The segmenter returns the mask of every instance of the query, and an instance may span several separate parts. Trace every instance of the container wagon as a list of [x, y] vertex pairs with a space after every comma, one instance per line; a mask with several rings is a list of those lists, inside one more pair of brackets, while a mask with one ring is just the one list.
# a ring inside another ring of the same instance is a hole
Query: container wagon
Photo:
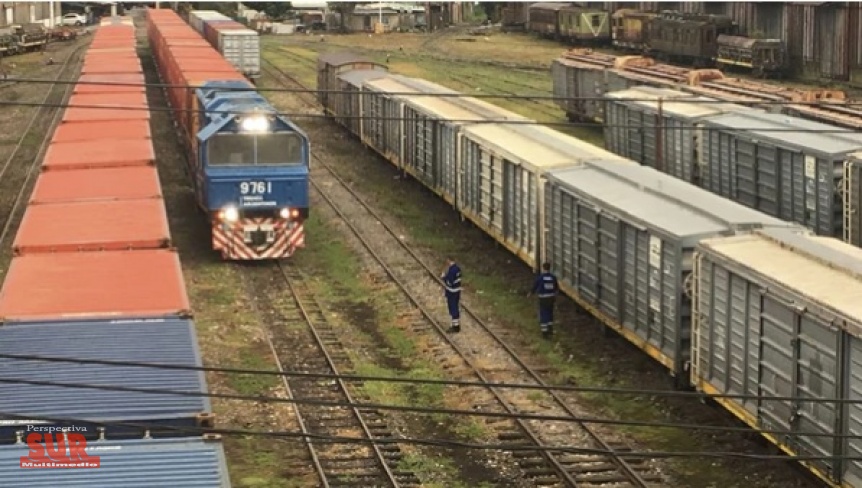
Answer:
[[[170, 235], [152, 146], [148, 107], [142, 88], [90, 84], [108, 80], [143, 81], [143, 71], [135, 56], [135, 27], [112, 21], [97, 28], [84, 60], [84, 74], [72, 90], [68, 107], [53, 134], [13, 245], [14, 254], [0, 291], [0, 368], [6, 372], [0, 390], [0, 485], [13, 487], [50, 486], [73, 483], [91, 486], [113, 486], [118, 478], [128, 487], [173, 487], [193, 479], [196, 487], [231, 488], [222, 448], [217, 437], [202, 434], [215, 425], [203, 373], [109, 364], [113, 362], [160, 362], [198, 368], [202, 366], [178, 255], [170, 246]], [[61, 428], [74, 425], [88, 443], [86, 452], [100, 463], [99, 469], [32, 470], [22, 478], [21, 467], [30, 455], [28, 426]], [[124, 106], [125, 110], [83, 108], [81, 104]], [[189, 395], [144, 392], [151, 389], [176, 390]]]

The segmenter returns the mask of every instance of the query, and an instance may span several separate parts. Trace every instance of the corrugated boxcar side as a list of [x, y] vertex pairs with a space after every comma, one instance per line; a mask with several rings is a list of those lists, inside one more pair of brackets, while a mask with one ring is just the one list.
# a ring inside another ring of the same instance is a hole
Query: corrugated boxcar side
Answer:
[[683, 372], [689, 357], [691, 256], [697, 240], [741, 228], [787, 224], [719, 198], [684, 182], [646, 167], [614, 164], [602, 161], [587, 163], [581, 167], [551, 171], [545, 186], [545, 226], [548, 230], [546, 253], [567, 292], [605, 322], [677, 375]]
[[562, 109], [567, 115], [576, 113], [572, 106], [573, 102], [571, 99], [574, 95], [569, 92], [569, 84], [567, 83], [568, 69], [559, 58], [552, 62], [551, 69], [553, 95], [555, 98], [554, 103]]
[[855, 153], [845, 162], [841, 189], [843, 201], [844, 231], [844, 240], [856, 246], [862, 247], [862, 153]]
[[704, 120], [704, 150], [699, 153], [706, 159], [702, 164], [704, 170], [703, 188], [774, 216], [802, 224], [819, 234], [839, 237], [843, 236], [842, 201], [839, 192], [845, 159], [849, 153], [862, 148], [862, 137], [849, 131], [838, 134], [835, 127], [789, 116], [757, 112], [720, 115]]
[[[169, 439], [145, 439], [124, 441], [102, 441], [90, 443], [87, 448], [87, 454], [99, 457], [101, 467], [94, 469], [62, 469], [63, 484], [67, 486], [81, 486], [105, 488], [114, 488], [119, 485], [125, 488], [176, 488], [179, 484], [185, 488], [231, 488], [230, 478], [221, 441], [206, 439], [182, 440]], [[53, 469], [27, 469], [26, 475], [22, 475], [20, 459], [28, 455], [29, 450], [26, 444], [11, 446], [0, 446], [0, 486], [7, 488], [55, 488], [58, 484], [58, 473]]]
[[546, 171], [576, 165], [591, 159], [602, 159], [620, 164], [634, 164], [600, 148], [542, 126], [494, 124], [467, 125], [462, 129], [461, 151], [461, 184], [458, 196], [459, 210], [528, 264], [535, 266], [539, 248], [539, 226], [542, 185], [541, 179]]
[[[862, 391], [862, 313], [858, 298], [862, 293], [862, 250], [844, 245], [833, 239], [782, 231], [771, 230], [751, 235], [705, 241], [698, 247], [696, 261], [696, 286], [699, 298], [694, 329], [692, 381], [699, 389], [716, 394], [753, 395], [746, 399], [724, 398], [718, 401], [753, 427], [791, 433], [783, 437], [765, 436], [795, 454], [802, 456], [858, 456], [862, 449], [862, 439], [839, 439], [837, 435], [859, 435], [862, 431], [862, 404], [839, 406], [826, 400], [834, 398], [858, 398]], [[819, 460], [809, 462], [821, 474], [835, 481], [859, 481], [862, 477], [862, 467], [858, 462]], [[770, 396], [794, 397], [798, 400], [769, 400]]]

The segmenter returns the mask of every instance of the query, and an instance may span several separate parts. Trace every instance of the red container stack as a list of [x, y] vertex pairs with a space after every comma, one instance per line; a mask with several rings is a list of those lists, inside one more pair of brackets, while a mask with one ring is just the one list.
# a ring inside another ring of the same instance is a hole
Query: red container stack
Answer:
[[45, 154], [41, 171], [13, 245], [14, 255], [0, 294], [0, 322], [121, 319], [139, 317], [149, 318], [187, 316], [190, 309], [177, 253], [170, 248], [170, 233], [156, 166], [141, 62], [137, 55], [135, 29], [128, 25], [103, 25], [97, 29], [82, 68], [82, 75], [72, 92], [69, 104]]

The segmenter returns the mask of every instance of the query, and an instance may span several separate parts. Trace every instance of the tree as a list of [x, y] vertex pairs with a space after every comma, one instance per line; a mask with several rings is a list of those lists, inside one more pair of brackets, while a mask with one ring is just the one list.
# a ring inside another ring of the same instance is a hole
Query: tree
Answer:
[[243, 2], [246, 7], [265, 13], [269, 19], [283, 19], [292, 8], [292, 7], [290, 2]]
[[344, 28], [347, 23], [348, 19], [352, 16], [357, 4], [352, 2], [329, 2], [328, 5], [331, 10], [339, 13], [341, 26], [340, 27]]

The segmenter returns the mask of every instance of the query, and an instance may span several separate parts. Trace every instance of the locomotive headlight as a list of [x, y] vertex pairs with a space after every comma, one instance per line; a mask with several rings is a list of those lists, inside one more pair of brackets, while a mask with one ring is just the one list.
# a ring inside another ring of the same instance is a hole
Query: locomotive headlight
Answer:
[[237, 208], [233, 207], [225, 207], [220, 213], [221, 219], [230, 222], [236, 222], [239, 218], [239, 212]]
[[267, 132], [269, 129], [269, 122], [266, 117], [262, 116], [251, 116], [241, 120], [240, 125], [241, 129], [246, 132]]
[[286, 219], [290, 217], [290, 209], [288, 208], [282, 208], [280, 211], [280, 216], [281, 218]]

